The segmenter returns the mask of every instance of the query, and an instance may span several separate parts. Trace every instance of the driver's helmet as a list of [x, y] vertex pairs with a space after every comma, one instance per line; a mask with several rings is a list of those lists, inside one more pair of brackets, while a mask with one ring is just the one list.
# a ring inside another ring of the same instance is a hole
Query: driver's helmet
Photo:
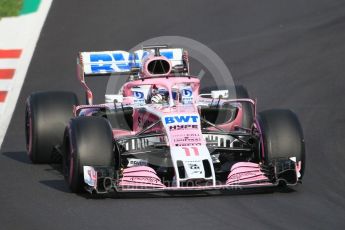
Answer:
[[151, 103], [168, 103], [169, 101], [169, 92], [166, 88], [160, 87], [158, 88], [155, 84], [152, 88], [151, 95]]

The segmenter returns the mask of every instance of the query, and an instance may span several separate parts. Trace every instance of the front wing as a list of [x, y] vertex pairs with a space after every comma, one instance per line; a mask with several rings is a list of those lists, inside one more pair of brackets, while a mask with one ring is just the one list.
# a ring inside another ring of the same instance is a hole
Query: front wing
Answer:
[[112, 168], [96, 166], [84, 166], [84, 175], [85, 189], [92, 194], [101, 194], [115, 192], [123, 193], [124, 192], [157, 192], [200, 191], [223, 190], [234, 190], [232, 191], [247, 189], [276, 187], [281, 184], [292, 186], [296, 185], [299, 181], [299, 176], [298, 168], [294, 160], [288, 159], [273, 160], [270, 164], [265, 165], [248, 162], [239, 162], [233, 165], [225, 183], [212, 180], [191, 180], [190, 183], [177, 184], [172, 181], [163, 181], [158, 177], [156, 173], [152, 168], [145, 166], [130, 167], [118, 172]]

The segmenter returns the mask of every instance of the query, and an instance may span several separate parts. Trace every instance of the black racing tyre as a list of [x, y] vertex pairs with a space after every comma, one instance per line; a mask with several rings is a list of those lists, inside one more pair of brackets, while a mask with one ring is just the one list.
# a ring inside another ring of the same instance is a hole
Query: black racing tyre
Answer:
[[113, 167], [115, 164], [113, 150], [113, 138], [111, 126], [106, 119], [99, 117], [78, 117], [71, 120], [65, 131], [63, 154], [63, 170], [65, 178], [72, 192], [78, 193], [83, 191], [84, 183], [83, 170], [83, 166], [102, 166]]
[[27, 98], [26, 105], [25, 120], [26, 142], [27, 152], [29, 157], [33, 163], [56, 163], [61, 162], [61, 156], [55, 151], [55, 147], [61, 146], [63, 141], [64, 131], [68, 122], [73, 116], [73, 106], [79, 104], [77, 96], [73, 92], [55, 91], [47, 92], [37, 92], [32, 94]]
[[[209, 93], [214, 90], [229, 90], [235, 88], [236, 92], [236, 98], [229, 98], [232, 99], [250, 99], [250, 96], [247, 89], [242, 85], [236, 85], [234, 86], [225, 86], [221, 87], [213, 86], [203, 87], [200, 89], [200, 93], [204, 94], [205, 93]], [[243, 103], [243, 112], [244, 110], [242, 126], [245, 128], [251, 128], [252, 125], [254, 120], [254, 114], [253, 107], [248, 103]]]
[[261, 131], [263, 136], [264, 152], [264, 159], [267, 163], [275, 159], [283, 158], [287, 159], [291, 157], [296, 157], [297, 163], [300, 161], [301, 162], [301, 166], [300, 173], [302, 178], [305, 170], [306, 159], [305, 154], [305, 144], [304, 140], [303, 131], [299, 121], [296, 115], [290, 110], [276, 109], [264, 111], [259, 113], [258, 119]]

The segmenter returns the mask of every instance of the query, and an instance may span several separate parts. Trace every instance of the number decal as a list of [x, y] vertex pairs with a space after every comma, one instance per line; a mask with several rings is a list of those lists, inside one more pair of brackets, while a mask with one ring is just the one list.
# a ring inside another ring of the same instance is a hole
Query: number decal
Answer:
[[195, 156], [199, 156], [199, 152], [197, 147], [182, 147], [182, 148], [185, 152], [186, 156], [191, 156], [191, 152], [193, 152]]

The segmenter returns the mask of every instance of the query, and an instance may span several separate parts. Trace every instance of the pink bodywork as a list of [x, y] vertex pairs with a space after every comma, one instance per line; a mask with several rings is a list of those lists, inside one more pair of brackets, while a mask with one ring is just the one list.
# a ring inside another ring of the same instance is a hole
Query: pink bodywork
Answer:
[[138, 188], [144, 188], [142, 187], [149, 188], [163, 188], [165, 187], [162, 183], [160, 179], [156, 174], [156, 173], [152, 168], [145, 166], [135, 166], [137, 167], [133, 167], [124, 169], [123, 173], [123, 177], [119, 180], [119, 186], [123, 187]]
[[[184, 114], [193, 114], [198, 113], [198, 108], [196, 105], [201, 98], [197, 96], [199, 95], [200, 80], [196, 78], [192, 77], [191, 78], [184, 77], [167, 76], [163, 78], [148, 78], [150, 79], [132, 81], [125, 83], [123, 87], [123, 94], [124, 98], [123, 103], [125, 105], [129, 105], [133, 104], [133, 98], [131, 89], [138, 86], [145, 85], [159, 85], [169, 89], [171, 95], [171, 89], [174, 85], [183, 83], [186, 84], [193, 84], [193, 94], [195, 98], [192, 106], [184, 106], [180, 104], [176, 104], [173, 106], [166, 106], [151, 104], [153, 105], [146, 105], [154, 110], [158, 111], [163, 114], [167, 115]], [[133, 109], [133, 124], [132, 131], [114, 129], [113, 131], [114, 137], [133, 135], [141, 131], [138, 122], [138, 116], [137, 109]], [[101, 107], [110, 109], [114, 109], [114, 104], [101, 104], [99, 105], [85, 105], [77, 106], [74, 110], [75, 116], [77, 116], [83, 111], [84, 116], [91, 116], [93, 111], [92, 109]], [[239, 106], [237, 115], [235, 119], [229, 122], [222, 124], [218, 125], [218, 127], [226, 131], [233, 131], [237, 126], [241, 126], [243, 117], [243, 111], [242, 106]], [[239, 99], [227, 100], [223, 99], [220, 101], [235, 102], [249, 102], [255, 105], [255, 102], [250, 99]], [[209, 127], [208, 130], [213, 131], [217, 131], [217, 129], [213, 127]], [[151, 114], [145, 114], [146, 117], [148, 120]], [[203, 99], [204, 101], [208, 99]]]
[[130, 90], [134, 87], [142, 85], [160, 85], [164, 87], [170, 91], [171, 93], [171, 89], [174, 85], [183, 83], [188, 84], [186, 83], [196, 84], [193, 88], [193, 95], [199, 95], [200, 80], [197, 78], [193, 77], [187, 78], [189, 77], [177, 77], [173, 75], [170, 75], [170, 76], [151, 78], [143, 80], [138, 80], [127, 82], [123, 87], [123, 96], [126, 97], [132, 96], [132, 91]]
[[[238, 186], [254, 185], [261, 186], [271, 186], [273, 185], [260, 169], [259, 164], [248, 162], [240, 162], [233, 165], [225, 185], [217, 185], [216, 188], [224, 188]], [[123, 191], [128, 190], [155, 189], [168, 189], [161, 181], [152, 168], [145, 166], [138, 166], [124, 169], [123, 173], [123, 177], [119, 181], [118, 186], [122, 188]], [[204, 188], [208, 186], [200, 186], [195, 188], [193, 189]], [[190, 189], [190, 187], [181, 187], [178, 189]]]
[[[143, 116], [152, 123], [157, 113], [163, 116], [172, 116], [181, 114], [188, 115], [200, 115], [199, 107], [197, 106], [199, 101], [207, 102], [211, 102], [212, 99], [206, 99], [199, 96], [200, 80], [194, 77], [170, 75], [172, 69], [170, 64], [169, 73], [161, 76], [152, 74], [150, 75], [147, 69], [148, 61], [144, 61], [141, 79], [127, 82], [122, 87], [123, 102], [117, 105], [120, 109], [122, 105], [129, 106], [134, 104], [132, 88], [144, 85], [158, 85], [168, 89], [170, 97], [169, 106], [155, 105], [143, 105], [151, 110], [147, 110]], [[221, 185], [213, 185], [188, 188], [189, 189], [208, 189], [206, 188], [218, 189], [242, 185], [262, 186], [265, 185], [270, 186], [268, 178], [261, 172], [259, 164], [247, 162], [240, 162], [233, 165], [227, 179], [226, 183]], [[154, 170], [147, 166], [136, 166], [123, 169], [121, 180], [117, 181], [119, 187], [127, 191], [145, 189], [187, 189], [182, 187], [166, 187], [161, 181]], [[184, 146], [207, 145], [203, 137], [199, 120], [198, 129], [182, 130], [164, 130], [169, 140], [169, 145], [173, 146], [182, 144]], [[79, 116], [82, 112], [84, 116], [92, 116], [95, 108], [100, 108], [114, 109], [114, 104], [92, 105], [93, 95], [91, 91], [85, 82], [84, 75], [82, 72], [82, 66], [78, 64], [78, 77], [87, 94], [87, 100], [90, 105], [78, 106], [74, 108], [74, 115]], [[193, 96], [193, 102], [190, 106], [186, 106], [179, 103], [172, 105], [172, 87], [178, 84], [187, 84], [192, 86]], [[122, 136], [132, 136], [142, 131], [142, 127], [138, 121], [141, 115], [139, 113], [140, 106], [133, 106], [133, 125], [132, 130], [113, 129], [113, 135], [115, 139]], [[237, 116], [233, 120], [217, 126], [225, 131], [233, 131], [236, 127], [242, 125], [243, 113], [243, 108], [239, 104]], [[255, 111], [255, 102], [250, 99], [237, 99], [231, 100], [219, 99], [223, 102], [232, 102], [234, 103], [243, 101], [252, 103]], [[187, 143], [179, 140], [180, 135], [182, 137], [187, 135], [194, 137], [194, 142]], [[151, 61], [157, 59], [163, 59], [170, 63], [170, 61], [163, 57], [151, 57]], [[161, 125], [154, 128], [156, 129], [163, 129], [169, 127]], [[218, 131], [213, 127], [209, 127], [208, 131]], [[81, 62], [83, 62], [80, 55]]]
[[226, 183], [228, 185], [234, 185], [238, 184], [239, 185], [243, 184], [264, 183], [269, 183], [269, 180], [260, 169], [260, 165], [255, 163], [249, 162], [241, 162], [234, 164], [231, 168], [230, 175], [229, 173]]

